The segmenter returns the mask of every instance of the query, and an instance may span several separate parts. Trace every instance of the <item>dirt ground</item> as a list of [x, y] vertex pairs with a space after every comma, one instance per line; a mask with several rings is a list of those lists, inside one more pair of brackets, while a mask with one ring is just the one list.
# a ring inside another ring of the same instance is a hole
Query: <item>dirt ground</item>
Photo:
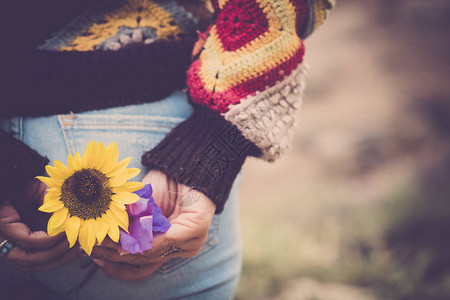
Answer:
[[[448, 137], [450, 130], [450, 3], [444, 0], [423, 1], [419, 0], [340, 0], [328, 21], [306, 41], [307, 59], [311, 69], [298, 128], [291, 151], [272, 165], [252, 158], [246, 162], [241, 193], [241, 216], [244, 244], [244, 269], [237, 299], [361, 300], [376, 299], [408, 299], [408, 293], [419, 294], [405, 283], [409, 281], [405, 272], [391, 269], [392, 261], [399, 261], [390, 247], [389, 228], [399, 228], [396, 223], [416, 194], [420, 193], [429, 170], [442, 169], [442, 162], [449, 156]], [[394, 283], [376, 289], [377, 282], [385, 278]], [[438, 295], [432, 299], [441, 299]]]

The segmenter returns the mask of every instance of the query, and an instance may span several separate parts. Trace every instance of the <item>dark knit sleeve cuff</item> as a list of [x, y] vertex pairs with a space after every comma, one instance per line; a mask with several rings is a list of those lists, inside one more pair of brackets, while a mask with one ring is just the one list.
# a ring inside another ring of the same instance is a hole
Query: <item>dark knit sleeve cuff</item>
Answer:
[[19, 140], [16, 139], [2, 130], [0, 130], [0, 175], [0, 202], [2, 202], [6, 199], [10, 198], [13, 193], [17, 192], [18, 189], [29, 180], [36, 176], [41, 175], [45, 172], [45, 166], [48, 164], [49, 160], [41, 155]]
[[195, 105], [193, 115], [173, 129], [156, 147], [142, 156], [142, 163], [150, 168], [159, 170], [181, 183], [197, 190], [209, 197], [216, 204], [216, 213], [221, 213], [228, 197], [233, 183], [247, 156], [258, 156], [262, 153], [253, 143], [246, 139], [234, 125], [226, 120], [217, 112], [203, 106]]

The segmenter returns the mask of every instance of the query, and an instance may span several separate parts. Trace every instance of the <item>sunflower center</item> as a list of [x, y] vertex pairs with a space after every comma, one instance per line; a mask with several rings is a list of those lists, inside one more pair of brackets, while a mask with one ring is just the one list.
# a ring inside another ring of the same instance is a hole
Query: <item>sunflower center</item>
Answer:
[[61, 188], [61, 199], [66, 207], [67, 207], [70, 215], [78, 217], [85, 220], [98, 218], [109, 209], [109, 205], [111, 201], [112, 190], [107, 177], [97, 169], [89, 168], [84, 168], [78, 171], [77, 171], [65, 180]]
[[71, 182], [69, 183], [77, 198], [79, 200], [83, 202], [92, 202], [96, 200], [102, 191], [102, 184], [101, 179], [98, 175], [93, 172], [92, 168], [91, 170], [87, 170], [79, 172], [73, 174]]

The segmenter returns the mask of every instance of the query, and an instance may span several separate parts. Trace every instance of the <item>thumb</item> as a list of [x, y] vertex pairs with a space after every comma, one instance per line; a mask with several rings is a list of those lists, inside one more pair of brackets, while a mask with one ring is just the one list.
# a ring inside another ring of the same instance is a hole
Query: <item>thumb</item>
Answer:
[[153, 194], [152, 196], [156, 203], [160, 208], [165, 216], [170, 216], [174, 209], [176, 203], [177, 191], [177, 186], [175, 181], [168, 178], [165, 174], [160, 171], [156, 170], [151, 170], [144, 178], [142, 181], [145, 184], [151, 183], [153, 190]]
[[0, 232], [2, 232], [5, 238], [27, 250], [34, 249], [43, 249], [50, 248], [57, 244], [60, 240], [64, 238], [64, 232], [54, 236], [50, 236], [46, 233], [42, 231], [33, 232], [25, 223], [21, 222], [19, 215], [13, 206], [8, 204], [0, 207]]

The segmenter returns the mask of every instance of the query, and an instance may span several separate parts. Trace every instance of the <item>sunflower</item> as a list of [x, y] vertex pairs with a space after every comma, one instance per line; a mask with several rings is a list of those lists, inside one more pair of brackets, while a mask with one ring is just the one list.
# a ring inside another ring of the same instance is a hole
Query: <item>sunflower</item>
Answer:
[[65, 232], [71, 248], [78, 239], [81, 246], [89, 256], [96, 242], [100, 245], [107, 235], [115, 242], [119, 242], [119, 226], [128, 233], [129, 219], [124, 205], [139, 201], [139, 196], [133, 193], [145, 186], [139, 182], [126, 182], [138, 174], [140, 170], [136, 168], [127, 168], [131, 158], [127, 158], [118, 162], [119, 153], [116, 144], [112, 143], [105, 147], [101, 142], [97, 143], [90, 141], [82, 157], [77, 153], [68, 156], [67, 167], [56, 159], [53, 166], [46, 166], [46, 171], [50, 177], [36, 177], [48, 186], [43, 205], [38, 209], [44, 212], [53, 213], [48, 222], [47, 230], [49, 235], [53, 236], [61, 232]]

